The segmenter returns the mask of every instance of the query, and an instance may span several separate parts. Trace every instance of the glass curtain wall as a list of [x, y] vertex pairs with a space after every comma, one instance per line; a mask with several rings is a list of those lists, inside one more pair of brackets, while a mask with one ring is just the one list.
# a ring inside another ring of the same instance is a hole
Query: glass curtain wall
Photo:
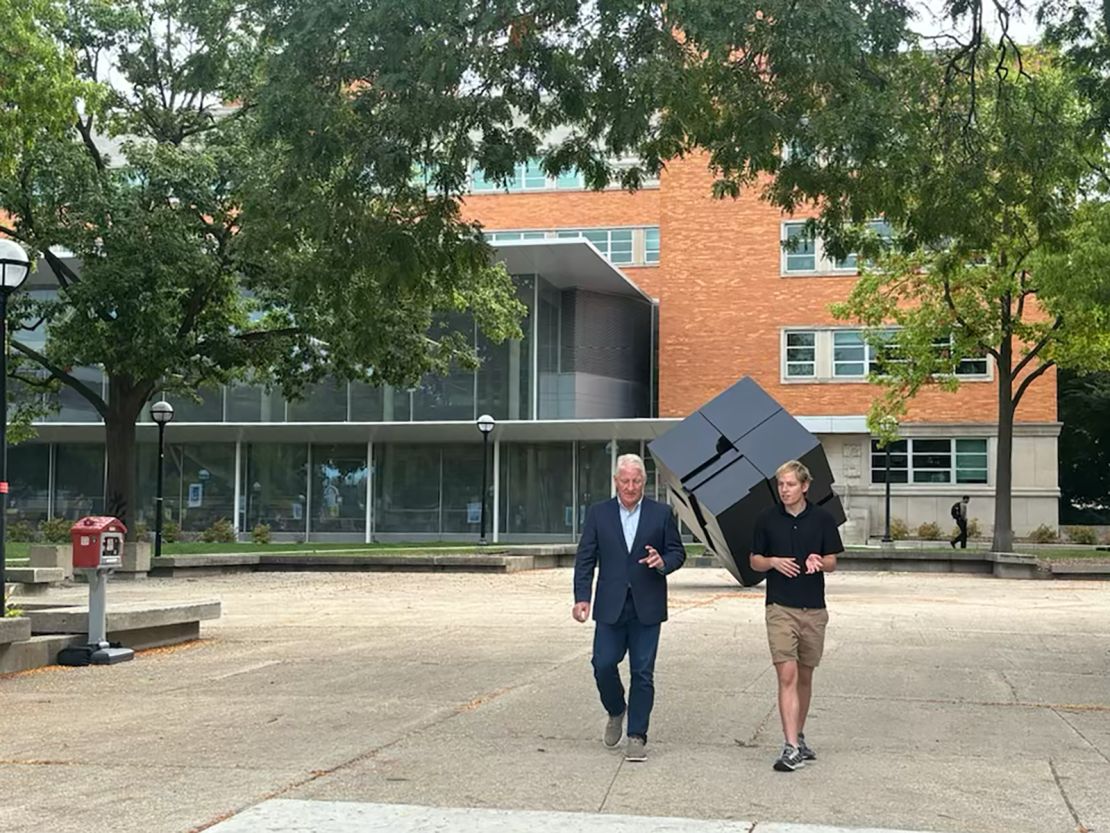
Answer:
[[366, 523], [366, 505], [369, 476], [366, 455], [366, 445], [312, 445], [311, 519], [310, 528], [311, 533], [331, 533], [364, 534]]
[[105, 450], [102, 444], [58, 444], [55, 448], [55, 474], [53, 504], [55, 516], [74, 520], [87, 515], [98, 515], [104, 513], [105, 467]]
[[22, 521], [34, 526], [48, 517], [49, 501], [50, 446], [46, 444], [22, 444], [8, 448], [8, 473], [10, 485], [7, 520], [9, 524]]
[[293, 533], [303, 535], [306, 531], [306, 500], [308, 488], [308, 448], [307, 444], [251, 443], [242, 446], [243, 476], [241, 488], [243, 496], [240, 529], [248, 533], [258, 524], [268, 524], [272, 533]]
[[439, 446], [414, 444], [383, 444], [374, 448], [374, 531], [384, 533], [438, 533], [441, 481], [441, 455]]
[[560, 535], [572, 537], [575, 531], [574, 448], [571, 442], [557, 443], [515, 443], [501, 445], [500, 468], [500, 531], [507, 534]]

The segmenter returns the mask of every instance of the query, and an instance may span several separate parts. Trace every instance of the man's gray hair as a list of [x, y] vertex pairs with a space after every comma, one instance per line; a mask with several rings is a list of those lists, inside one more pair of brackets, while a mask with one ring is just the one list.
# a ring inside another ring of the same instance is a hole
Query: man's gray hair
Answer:
[[617, 458], [616, 465], [616, 471], [619, 472], [622, 468], [631, 467], [637, 468], [646, 480], [646, 468], [643, 459], [637, 454], [630, 453], [621, 455]]

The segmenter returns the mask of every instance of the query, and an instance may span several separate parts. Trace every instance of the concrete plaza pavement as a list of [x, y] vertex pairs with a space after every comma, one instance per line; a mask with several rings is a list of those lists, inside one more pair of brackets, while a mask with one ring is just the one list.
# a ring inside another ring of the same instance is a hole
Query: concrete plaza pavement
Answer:
[[[650, 822], [639, 829], [801, 831], [794, 824], [962, 833], [1108, 833], [1110, 823], [1110, 583], [1012, 580], [925, 574], [841, 573], [829, 577], [830, 630], [806, 736], [820, 755], [816, 764], [789, 775], [771, 771], [781, 737], [763, 627], [762, 588], [740, 589], [723, 570], [691, 569], [672, 576], [672, 614], [662, 633], [648, 762], [631, 765], [599, 743], [603, 719], [589, 667], [592, 627], [572, 622], [569, 569], [509, 574], [271, 573], [113, 583], [108, 601], [222, 599], [224, 617], [203, 626], [201, 642], [140, 653], [133, 662], [107, 668], [49, 668], [0, 678], [0, 829], [14, 831], [150, 833], [380, 829], [331, 826], [310, 819], [388, 815], [404, 804], [428, 823], [394, 830], [489, 830], [563, 829], [529, 813], [582, 814], [579, 829], [629, 829], [643, 816], [703, 820], [700, 824]], [[47, 600], [84, 600], [84, 589], [52, 590]], [[474, 821], [516, 818], [517, 827]]]

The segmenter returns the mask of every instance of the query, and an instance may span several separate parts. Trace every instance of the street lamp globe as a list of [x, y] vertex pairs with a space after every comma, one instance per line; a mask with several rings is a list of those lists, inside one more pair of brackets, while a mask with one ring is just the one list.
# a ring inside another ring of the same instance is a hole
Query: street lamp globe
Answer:
[[496, 422], [492, 416], [488, 414], [483, 414], [477, 419], [476, 424], [479, 431], [483, 434], [489, 434], [494, 429]]
[[172, 421], [174, 416], [174, 407], [164, 399], [151, 405], [150, 410], [150, 415], [154, 422], [163, 425]]
[[30, 268], [30, 259], [23, 247], [14, 241], [4, 238], [0, 242], [0, 290], [9, 293], [19, 288], [27, 278]]

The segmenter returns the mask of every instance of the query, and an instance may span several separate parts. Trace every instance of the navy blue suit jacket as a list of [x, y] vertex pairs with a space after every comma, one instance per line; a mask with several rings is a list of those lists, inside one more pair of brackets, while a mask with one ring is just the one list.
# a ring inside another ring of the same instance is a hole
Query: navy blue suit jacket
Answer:
[[[593, 619], [606, 624], [617, 623], [630, 587], [638, 618], [642, 624], [657, 624], [667, 619], [667, 585], [665, 576], [683, 567], [686, 555], [672, 511], [667, 505], [647, 498], [642, 499], [638, 526], [631, 552], [626, 546], [617, 497], [589, 507], [577, 550], [574, 577], [575, 602], [590, 602], [595, 566], [598, 574], [593, 606]], [[637, 562], [647, 556], [646, 545], [654, 547], [664, 561], [662, 572]]]

